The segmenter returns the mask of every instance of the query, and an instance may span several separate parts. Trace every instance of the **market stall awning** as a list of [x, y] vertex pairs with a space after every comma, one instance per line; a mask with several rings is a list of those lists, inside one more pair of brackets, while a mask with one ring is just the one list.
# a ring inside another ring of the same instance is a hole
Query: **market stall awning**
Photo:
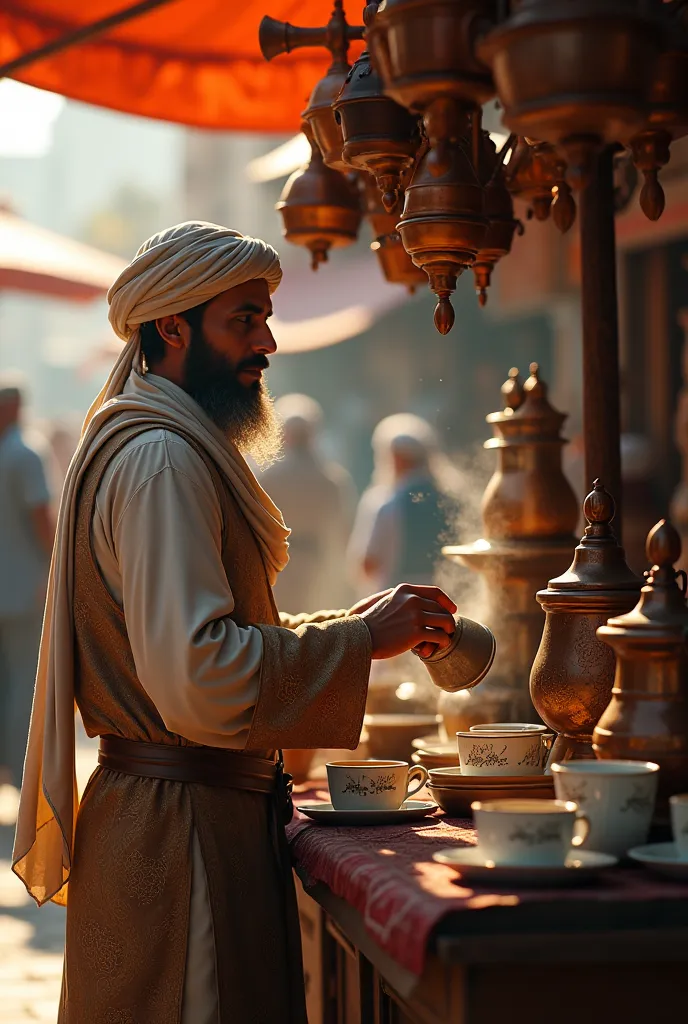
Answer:
[[79, 301], [91, 300], [105, 293], [126, 264], [119, 258], [32, 224], [5, 208], [0, 208], [0, 292], [9, 289]]
[[[299, 129], [300, 115], [316, 82], [329, 65], [325, 49], [300, 49], [266, 63], [258, 47], [258, 28], [263, 15], [305, 26], [325, 26], [331, 13], [332, 0], [171, 0], [160, 7], [31, 65], [12, 76], [26, 83], [76, 99], [121, 111], [206, 128], [289, 133]], [[0, 6], [0, 65], [127, 7], [127, 0], [6, 0]], [[347, 4], [350, 23], [359, 23], [362, 3]], [[360, 44], [353, 44], [351, 53], [360, 52]]]

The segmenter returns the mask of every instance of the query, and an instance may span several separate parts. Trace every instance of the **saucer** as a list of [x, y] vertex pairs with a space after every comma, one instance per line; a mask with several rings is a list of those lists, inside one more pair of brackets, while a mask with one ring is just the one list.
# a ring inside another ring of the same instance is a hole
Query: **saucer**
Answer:
[[318, 823], [328, 825], [382, 825], [419, 820], [432, 813], [437, 809], [437, 804], [433, 802], [413, 800], [406, 800], [400, 808], [388, 809], [355, 809], [347, 810], [335, 809], [332, 804], [322, 802], [297, 805], [296, 809]]
[[647, 868], [665, 876], [682, 879], [688, 879], [688, 859], [681, 860], [678, 855], [677, 846], [672, 842], [667, 842], [637, 846], [627, 851], [627, 856]]
[[492, 800], [520, 798], [554, 800], [554, 790], [550, 780], [550, 785], [518, 787], [520, 786], [482, 786], [478, 783], [466, 787], [449, 785], [435, 785], [428, 783], [426, 788], [428, 793], [450, 817], [471, 817], [472, 813], [471, 806], [474, 801], [488, 801]]
[[434, 860], [453, 869], [466, 881], [492, 885], [502, 885], [528, 887], [570, 886], [587, 882], [593, 879], [602, 871], [617, 864], [618, 858], [603, 853], [581, 850], [571, 850], [564, 865], [548, 866], [495, 865], [484, 858], [479, 846], [444, 849], [433, 854]]
[[546, 788], [553, 791], [553, 781], [552, 777], [543, 773], [528, 775], [502, 776], [496, 775], [469, 775], [463, 774], [459, 766], [432, 768], [429, 772], [429, 779], [431, 784], [443, 787], [468, 788], [483, 788], [494, 787], [500, 789], [513, 787], [521, 790], [525, 787]]

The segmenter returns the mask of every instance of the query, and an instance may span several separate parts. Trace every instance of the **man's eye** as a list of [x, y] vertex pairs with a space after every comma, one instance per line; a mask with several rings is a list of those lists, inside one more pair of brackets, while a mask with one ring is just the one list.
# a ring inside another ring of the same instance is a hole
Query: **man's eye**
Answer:
[[251, 316], [249, 313], [248, 315], [240, 316], [235, 318], [238, 322], [242, 323], [247, 324], [250, 322]]

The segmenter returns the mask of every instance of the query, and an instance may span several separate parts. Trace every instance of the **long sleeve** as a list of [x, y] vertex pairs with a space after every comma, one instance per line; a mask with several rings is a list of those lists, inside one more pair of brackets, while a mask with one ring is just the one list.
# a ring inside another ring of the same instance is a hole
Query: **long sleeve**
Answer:
[[186, 443], [162, 431], [151, 431], [126, 450], [100, 486], [93, 529], [94, 551], [111, 592], [124, 608], [129, 638], [139, 679], [155, 704], [167, 728], [196, 742], [220, 747], [241, 748], [245, 745], [258, 693], [262, 652], [262, 636], [255, 627], [239, 628], [230, 617], [235, 603], [222, 563], [220, 512], [212, 480], [205, 466]]
[[280, 612], [280, 622], [282, 627], [294, 630], [303, 625], [325, 622], [343, 618], [348, 614], [346, 609], [321, 611], [313, 613], [302, 613], [298, 615], [292, 615], [288, 613]]

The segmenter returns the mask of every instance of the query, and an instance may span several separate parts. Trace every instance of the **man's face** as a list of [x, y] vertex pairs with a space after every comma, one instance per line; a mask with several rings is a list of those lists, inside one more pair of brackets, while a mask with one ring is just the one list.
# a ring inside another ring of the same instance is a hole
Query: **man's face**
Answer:
[[203, 334], [205, 342], [226, 365], [231, 367], [237, 380], [245, 387], [256, 391], [260, 389], [263, 370], [269, 366], [268, 356], [276, 351], [276, 345], [267, 321], [272, 314], [272, 305], [267, 282], [261, 279], [248, 282], [218, 295], [206, 307], [203, 318]]
[[268, 355], [277, 349], [267, 321], [273, 311], [268, 286], [264, 280], [255, 280], [217, 295], [204, 309], [201, 328], [192, 329], [183, 370], [183, 386], [221, 429], [243, 450], [253, 455], [261, 462], [269, 462], [278, 454], [281, 438], [270, 397], [263, 383], [263, 372], [269, 365]]

